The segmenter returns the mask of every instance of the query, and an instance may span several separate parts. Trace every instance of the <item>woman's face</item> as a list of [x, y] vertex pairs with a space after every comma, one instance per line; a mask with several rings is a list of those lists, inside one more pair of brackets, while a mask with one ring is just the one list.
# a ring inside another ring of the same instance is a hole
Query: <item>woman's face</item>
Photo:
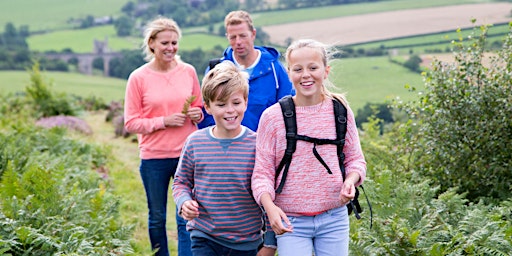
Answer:
[[177, 33], [173, 31], [166, 30], [160, 32], [155, 35], [154, 39], [150, 39], [149, 46], [153, 51], [155, 59], [159, 61], [169, 62], [173, 61], [178, 51], [179, 45], [179, 38]]
[[288, 72], [291, 80], [296, 91], [297, 98], [306, 100], [310, 103], [319, 103], [323, 98], [323, 85], [324, 79], [326, 79], [328, 75], [330, 67], [324, 65], [323, 59], [320, 52], [308, 47], [304, 47], [293, 50], [290, 54], [288, 60]]

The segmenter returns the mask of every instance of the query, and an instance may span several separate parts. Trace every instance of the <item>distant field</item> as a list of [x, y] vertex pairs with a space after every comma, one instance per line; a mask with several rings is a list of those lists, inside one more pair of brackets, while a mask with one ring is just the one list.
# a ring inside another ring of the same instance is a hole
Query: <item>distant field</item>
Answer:
[[416, 98], [416, 95], [408, 92], [405, 88], [406, 83], [419, 89], [423, 88], [423, 83], [421, 75], [410, 71], [399, 65], [389, 62], [387, 57], [375, 57], [373, 58], [353, 58], [337, 60], [332, 64], [332, 68], [329, 75], [330, 79], [338, 88], [339, 92], [346, 92], [349, 103], [351, 107], [354, 111], [361, 108], [367, 103], [371, 102], [376, 103], [382, 103], [398, 97], [404, 101], [408, 101]]
[[400, 37], [422, 34], [434, 33], [462, 28], [472, 27], [471, 19], [476, 17], [476, 25], [483, 24], [491, 24], [507, 22], [511, 21], [510, 12], [512, 8], [512, 3], [494, 3], [472, 4], [463, 5], [392, 11], [366, 14], [344, 17], [280, 25], [264, 26], [263, 30], [269, 34], [272, 42], [281, 45], [285, 44], [288, 39], [311, 38], [330, 44], [345, 45], [384, 40]]
[[[77, 53], [87, 53], [93, 51], [93, 44], [94, 40], [104, 41], [107, 37], [109, 48], [113, 51], [119, 51], [127, 49], [140, 49], [142, 42], [142, 37], [138, 38], [134, 37], [123, 38], [117, 37], [115, 30], [112, 25], [79, 30], [64, 30], [51, 33], [32, 36], [26, 40], [31, 50], [42, 52], [53, 50], [60, 51], [68, 47]], [[184, 34], [180, 43], [180, 50], [191, 50], [199, 48], [204, 49], [210, 49], [217, 45], [226, 46], [228, 42], [224, 37], [217, 36], [200, 33], [192, 33], [188, 34]]]
[[[338, 60], [332, 63], [332, 70], [330, 74], [331, 81], [343, 92], [347, 92], [350, 104], [354, 111], [362, 107], [369, 102], [382, 102], [398, 96], [405, 100], [409, 100], [413, 98], [404, 88], [405, 84], [410, 84], [418, 87], [422, 87], [422, 80], [419, 74], [413, 73], [398, 65], [388, 62], [386, 57], [380, 57], [376, 58], [366, 58], [346, 59]], [[53, 88], [58, 91], [84, 96], [95, 95], [102, 98], [107, 102], [123, 99], [126, 81], [122, 79], [109, 78], [98, 76], [88, 76], [76, 73], [48, 72], [42, 72], [45, 79], [53, 80]], [[21, 71], [0, 71], [0, 93], [23, 91], [29, 82], [29, 73]]]
[[398, 10], [412, 9], [463, 4], [482, 3], [493, 2], [488, 0], [431, 0], [427, 1], [407, 0], [393, 0], [389, 1], [381, 1], [369, 3], [351, 4], [301, 9], [277, 11], [270, 12], [254, 13], [252, 16], [256, 26], [266, 26], [318, 20], [349, 16]]
[[[46, 11], [42, 14], [35, 13], [27, 19], [12, 14], [25, 9], [20, 5], [36, 0], [27, 0], [16, 2], [21, 8], [3, 8], [6, 3], [15, 2], [11, 0], [0, 1], [0, 25], [5, 18], [11, 17], [15, 25], [19, 26], [20, 22], [27, 22], [30, 31], [39, 30], [34, 28], [45, 24], [51, 20], [56, 29], [62, 30], [47, 34], [35, 35], [28, 38], [29, 49], [40, 51], [55, 50], [59, 51], [68, 47], [77, 53], [92, 52], [94, 39], [103, 40], [108, 37], [110, 48], [115, 51], [126, 49], [135, 49], [139, 47], [141, 38], [118, 38], [112, 25], [81, 30], [63, 30], [70, 26], [65, 24], [67, 19], [62, 19], [62, 14], [50, 18], [50, 14], [59, 11], [70, 17], [81, 17], [81, 13], [85, 13], [93, 6], [102, 6], [95, 12], [87, 13], [96, 16], [101, 16], [108, 12], [116, 14], [120, 12], [120, 9], [128, 0], [117, 0], [113, 3], [109, 2], [107, 9], [97, 0], [89, 0], [83, 5], [87, 8], [73, 8], [69, 5], [77, 5], [75, 1], [51, 0], [58, 8]], [[489, 2], [482, 0], [437, 0], [427, 1], [394, 0], [370, 3], [342, 5], [325, 7], [256, 13], [252, 14], [256, 26], [263, 27], [264, 31], [271, 35], [271, 41], [276, 42], [281, 41], [265, 26], [305, 21], [314, 21], [346, 16], [356, 15], [396, 10], [410, 9], [459, 4]], [[226, 42], [223, 37], [195, 34], [199, 32], [206, 32], [206, 27], [183, 28], [184, 37], [181, 45], [182, 49], [188, 50], [197, 48], [210, 49], [217, 45], [225, 46]], [[293, 30], [300, 29], [301, 25], [297, 24], [290, 31], [286, 31], [279, 36], [293, 37]], [[29, 7], [30, 11], [37, 7], [40, 2], [39, 1]], [[332, 34], [335, 32], [328, 32], [325, 34]], [[52, 30], [48, 24], [48, 30]], [[330, 25], [326, 28], [334, 28]], [[321, 25], [320, 30], [325, 29]], [[222, 22], [215, 25], [218, 27]]]
[[121, 7], [131, 0], [84, 0], [80, 1], [74, 0], [0, 0], [0, 31], [4, 31], [4, 25], [9, 22], [13, 23], [17, 27], [24, 25], [28, 25], [30, 31], [52, 30], [72, 28], [67, 22], [72, 18], [76, 19], [84, 18], [88, 15], [92, 15], [96, 17], [109, 16], [116, 16], [121, 13]]
[[[457, 31], [455, 30], [449, 32], [424, 35], [410, 36], [402, 38], [386, 40], [372, 43], [357, 44], [346, 46], [356, 49], [374, 49], [384, 47], [388, 49], [397, 49], [399, 54], [407, 54], [411, 51], [415, 53], [421, 53], [427, 50], [439, 50], [451, 49], [451, 41], [454, 40], [458, 41], [459, 40]], [[487, 38], [490, 43], [503, 40], [504, 36], [510, 29], [508, 24], [504, 25], [492, 26], [488, 28]], [[466, 38], [470, 35], [473, 29], [461, 30], [461, 37]]]
[[[124, 93], [126, 84], [126, 80], [120, 79], [97, 76], [89, 76], [76, 73], [50, 72], [42, 72], [45, 81], [52, 81], [52, 88], [58, 91], [85, 97], [93, 95], [104, 99], [107, 103], [113, 100], [118, 101], [124, 99]], [[0, 71], [0, 93], [3, 94], [19, 92], [24, 91], [25, 86], [29, 85], [30, 79], [29, 73], [22, 71]]]

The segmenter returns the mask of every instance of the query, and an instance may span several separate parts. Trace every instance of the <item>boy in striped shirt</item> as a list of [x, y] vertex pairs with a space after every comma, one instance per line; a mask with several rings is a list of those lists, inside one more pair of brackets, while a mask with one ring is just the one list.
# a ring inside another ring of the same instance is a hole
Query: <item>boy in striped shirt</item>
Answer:
[[206, 111], [213, 116], [216, 125], [199, 130], [193, 133], [188, 137], [181, 155], [173, 185], [173, 196], [181, 216], [188, 221], [187, 228], [191, 235], [192, 253], [196, 256], [227, 255], [239, 255], [256, 256], [258, 247], [262, 242], [262, 210], [254, 200], [251, 189], [251, 178], [254, 166], [255, 154], [256, 133], [241, 124], [248, 103], [248, 84], [246, 74], [242, 73], [232, 62], [222, 62], [206, 74], [202, 82], [202, 94]]

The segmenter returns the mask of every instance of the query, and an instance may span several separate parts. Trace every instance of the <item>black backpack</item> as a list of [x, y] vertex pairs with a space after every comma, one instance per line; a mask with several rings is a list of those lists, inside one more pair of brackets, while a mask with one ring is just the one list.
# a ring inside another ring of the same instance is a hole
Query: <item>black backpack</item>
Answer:
[[215, 59], [210, 59], [209, 62], [209, 70], [213, 69], [215, 66], [221, 62], [221, 58], [213, 58]]
[[[345, 180], [346, 176], [345, 168], [344, 164], [345, 156], [343, 152], [343, 148], [345, 143], [345, 136], [347, 128], [347, 109], [340, 101], [333, 99], [334, 112], [335, 116], [336, 130], [337, 135], [335, 140], [314, 138], [307, 136], [297, 134], [297, 127], [295, 109], [295, 105], [291, 96], [286, 96], [279, 100], [283, 115], [286, 131], [287, 146], [283, 158], [279, 164], [275, 174], [276, 180], [283, 169], [282, 177], [276, 193], [281, 193], [285, 183], [286, 178], [293, 154], [296, 149], [296, 144], [297, 140], [303, 140], [314, 144], [313, 153], [315, 156], [326, 169], [330, 175], [332, 174], [331, 170], [318, 153], [316, 149], [316, 145], [331, 144], [337, 145], [337, 153], [343, 180]], [[358, 220], [362, 217], [358, 214], [363, 211], [358, 201], [359, 193], [358, 187], [356, 187], [355, 197], [347, 206], [349, 215], [353, 212]], [[370, 210], [371, 218], [373, 214], [371, 206], [365, 192], [365, 196]], [[360, 188], [364, 191], [362, 184]]]

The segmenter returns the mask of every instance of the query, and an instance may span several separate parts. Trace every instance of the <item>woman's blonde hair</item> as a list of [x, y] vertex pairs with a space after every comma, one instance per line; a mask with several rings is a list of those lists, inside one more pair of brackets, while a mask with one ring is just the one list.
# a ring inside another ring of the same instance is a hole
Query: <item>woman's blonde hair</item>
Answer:
[[[169, 31], [177, 33], [179, 39], [181, 39], [181, 31], [177, 23], [173, 20], [168, 18], [158, 17], [150, 22], [146, 27], [144, 34], [144, 38], [142, 47], [144, 55], [145, 55], [144, 60], [149, 61], [154, 58], [154, 50], [150, 48], [149, 44], [151, 40], [155, 39], [157, 34], [163, 31]], [[178, 58], [180, 57], [176, 56]]]
[[[337, 53], [336, 49], [320, 42], [312, 39], [301, 39], [293, 42], [287, 49], [285, 54], [285, 58], [289, 70], [290, 57], [291, 53], [295, 50], [303, 48], [309, 48], [319, 53], [322, 59], [324, 66], [327, 67], [332, 57]], [[324, 95], [330, 98], [336, 98], [342, 102], [345, 106], [348, 103], [344, 94], [330, 92], [329, 88], [335, 88], [335, 86], [328, 78], [324, 80], [323, 85], [323, 89]]]
[[235, 64], [229, 61], [225, 61], [218, 64], [205, 75], [202, 81], [202, 85], [201, 87], [203, 100], [205, 105], [210, 106], [211, 102], [216, 100], [221, 101], [227, 101], [232, 94], [238, 92], [242, 92], [244, 98], [247, 102], [249, 89], [248, 80], [248, 74], [238, 69]]

